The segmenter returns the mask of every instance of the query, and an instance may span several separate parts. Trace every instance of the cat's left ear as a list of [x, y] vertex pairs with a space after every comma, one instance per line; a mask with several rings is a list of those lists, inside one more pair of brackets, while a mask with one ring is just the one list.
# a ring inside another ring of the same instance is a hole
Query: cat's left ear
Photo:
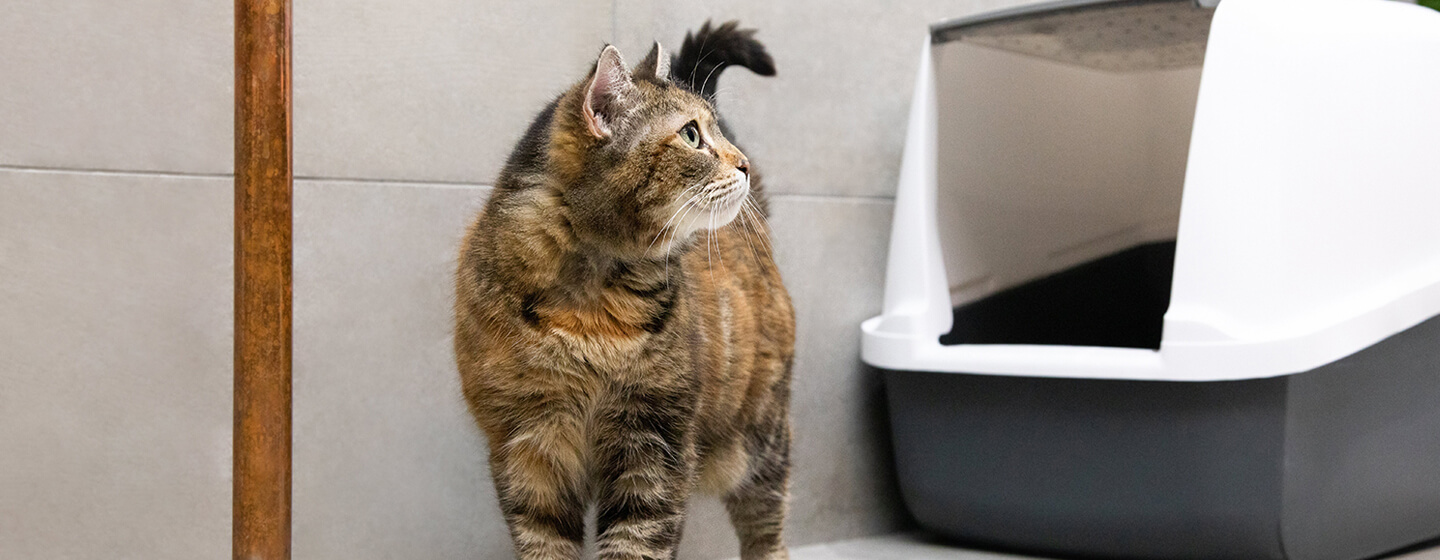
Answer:
[[628, 111], [637, 90], [617, 48], [611, 45], [605, 47], [597, 61], [595, 71], [586, 87], [582, 107], [583, 115], [588, 129], [596, 138], [606, 138], [611, 136], [613, 127]]
[[664, 53], [660, 43], [656, 41], [648, 54], [639, 64], [634, 72], [634, 78], [639, 79], [648, 79], [663, 82], [668, 81], [670, 64], [670, 58]]

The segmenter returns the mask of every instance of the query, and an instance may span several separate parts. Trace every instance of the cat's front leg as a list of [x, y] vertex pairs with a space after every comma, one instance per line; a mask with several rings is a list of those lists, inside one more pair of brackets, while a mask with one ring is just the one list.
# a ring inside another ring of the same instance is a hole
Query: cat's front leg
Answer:
[[693, 397], [682, 391], [669, 391], [658, 388], [628, 388], [599, 415], [596, 451], [597, 513], [597, 545], [599, 556], [602, 560], [639, 559], [667, 560], [674, 557], [683, 527], [686, 501], [694, 484], [696, 455], [691, 425], [693, 420]]
[[578, 560], [583, 545], [585, 504], [583, 452], [579, 422], [570, 415], [550, 414], [498, 430], [491, 440], [490, 466], [501, 509], [511, 534], [518, 560]]

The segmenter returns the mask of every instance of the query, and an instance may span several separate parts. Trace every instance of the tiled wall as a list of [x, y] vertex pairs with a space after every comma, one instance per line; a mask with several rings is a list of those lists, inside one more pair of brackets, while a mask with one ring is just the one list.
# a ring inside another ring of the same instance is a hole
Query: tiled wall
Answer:
[[[455, 246], [463, 227], [482, 203], [500, 163], [536, 109], [586, 70], [603, 43], [614, 42], [635, 62], [654, 38], [670, 46], [706, 18], [740, 18], [771, 46], [781, 76], [762, 80], [737, 69], [725, 76], [719, 103], [775, 195], [772, 220], [779, 261], [798, 308], [799, 336], [795, 390], [796, 469], [789, 537], [795, 545], [887, 532], [907, 523], [892, 485], [879, 380], [858, 361], [858, 322], [878, 312], [893, 192], [914, 68], [927, 21], [1018, 4], [1024, 0], [929, 0], [911, 3], [742, 0], [716, 3], [647, 0], [510, 2], [445, 0], [317, 0], [295, 3], [295, 393], [294, 550], [296, 558], [509, 558], [509, 547], [483, 462], [484, 446], [461, 406], [449, 343], [450, 277]], [[229, 552], [231, 357], [231, 1], [16, 0], [0, 16], [0, 299], [0, 558], [219, 558]], [[686, 559], [734, 556], [736, 545], [718, 503], [697, 499], [683, 549]]]

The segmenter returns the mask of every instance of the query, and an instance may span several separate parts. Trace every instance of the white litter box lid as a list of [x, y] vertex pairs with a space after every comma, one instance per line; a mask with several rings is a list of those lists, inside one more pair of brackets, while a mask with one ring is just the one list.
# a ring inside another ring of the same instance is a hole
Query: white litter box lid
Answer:
[[[1440, 313], [1440, 134], [1440, 13], [1414, 5], [1376, 0], [1224, 0], [1210, 25], [1182, 198], [1171, 300], [1159, 350], [1068, 346], [940, 344], [939, 337], [950, 330], [953, 312], [936, 224], [936, 94], [930, 42], [963, 25], [941, 24], [925, 41], [911, 110], [892, 227], [883, 314], [862, 323], [862, 358], [873, 366], [897, 370], [1076, 378], [1205, 381], [1263, 378], [1303, 372], [1333, 362]], [[1074, 1], [1057, 4], [1071, 10], [1113, 2]]]

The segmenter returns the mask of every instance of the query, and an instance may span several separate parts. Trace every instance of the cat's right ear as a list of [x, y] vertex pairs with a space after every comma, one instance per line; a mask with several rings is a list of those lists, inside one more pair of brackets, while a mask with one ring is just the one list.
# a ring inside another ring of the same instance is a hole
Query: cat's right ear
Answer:
[[620, 56], [618, 49], [612, 45], [604, 48], [597, 61], [595, 71], [586, 87], [582, 106], [583, 116], [588, 129], [596, 138], [606, 138], [611, 136], [613, 127], [622, 118], [628, 110], [636, 90], [629, 72]]
[[648, 79], [663, 82], [668, 82], [670, 73], [670, 57], [663, 50], [660, 43], [656, 41], [647, 55], [638, 65], [632, 75], [637, 79]]

